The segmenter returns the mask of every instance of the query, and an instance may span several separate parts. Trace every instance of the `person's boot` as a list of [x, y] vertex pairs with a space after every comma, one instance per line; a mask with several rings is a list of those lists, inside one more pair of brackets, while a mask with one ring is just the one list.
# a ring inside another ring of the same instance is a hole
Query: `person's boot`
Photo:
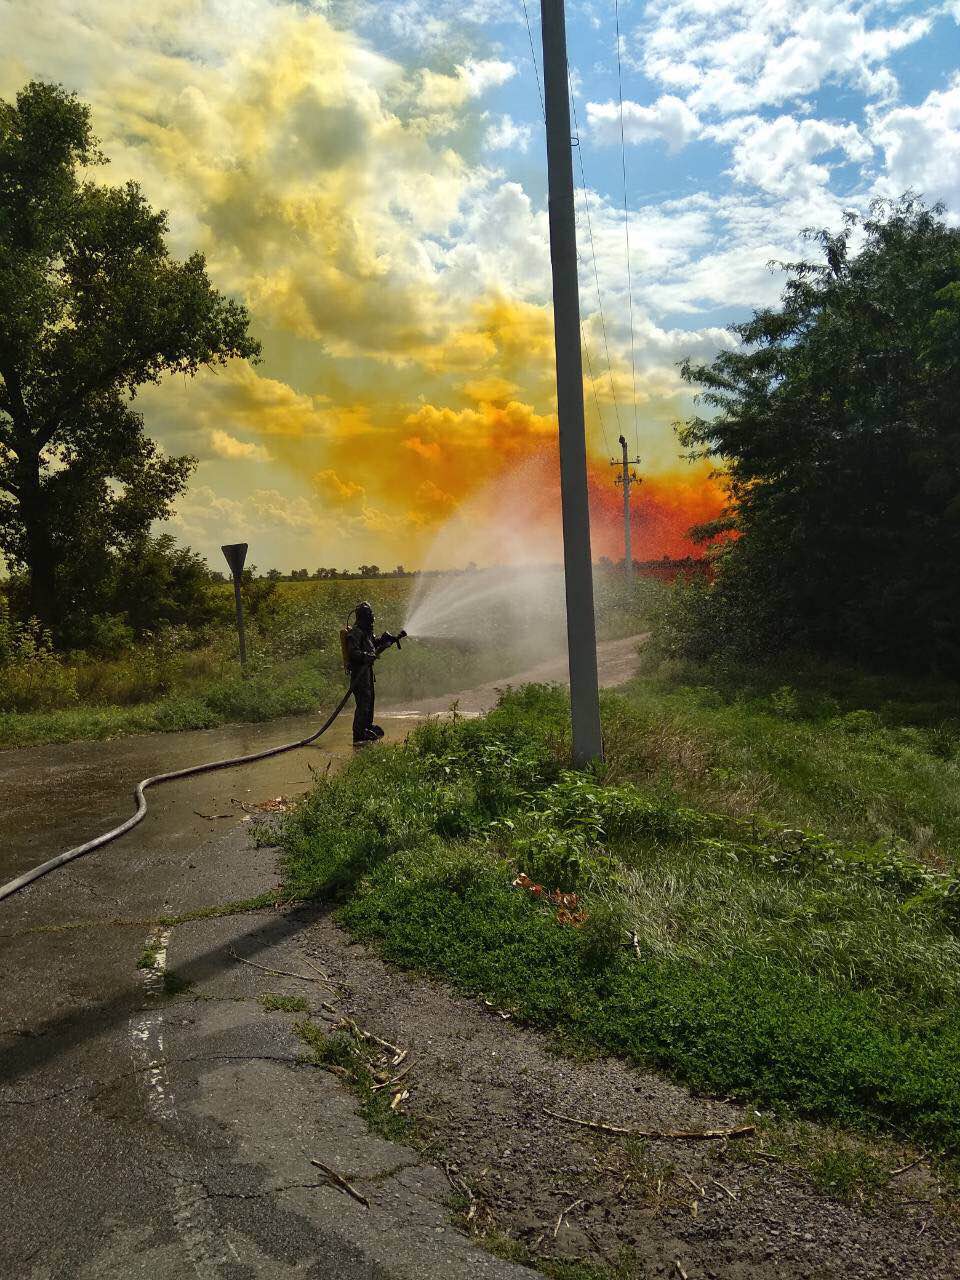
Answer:
[[382, 739], [385, 735], [385, 731], [378, 725], [374, 724], [370, 726], [370, 731], [374, 734], [377, 739]]

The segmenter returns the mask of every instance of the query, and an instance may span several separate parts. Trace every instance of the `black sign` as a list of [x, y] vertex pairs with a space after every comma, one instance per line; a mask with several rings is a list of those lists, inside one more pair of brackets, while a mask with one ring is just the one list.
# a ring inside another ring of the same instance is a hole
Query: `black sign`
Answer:
[[225, 545], [221, 548], [229, 566], [233, 577], [237, 578], [241, 576], [248, 547], [246, 543]]

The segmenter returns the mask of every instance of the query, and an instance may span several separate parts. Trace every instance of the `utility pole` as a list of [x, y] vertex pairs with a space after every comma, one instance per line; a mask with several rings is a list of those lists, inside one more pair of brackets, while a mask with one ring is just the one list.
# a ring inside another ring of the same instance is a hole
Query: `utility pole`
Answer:
[[616, 478], [616, 483], [623, 485], [625, 564], [625, 578], [628, 585], [632, 584], [633, 572], [631, 515], [630, 506], [630, 492], [633, 484], [639, 484], [643, 481], [629, 470], [631, 465], [639, 465], [640, 461], [639, 457], [629, 460], [626, 438], [622, 435], [618, 438], [622, 449], [622, 462], [612, 458], [610, 465], [622, 467], [622, 474]]
[[599, 708], [596, 641], [585, 442], [578, 275], [564, 0], [542, 0], [542, 37], [549, 199], [549, 217], [557, 381], [562, 517], [572, 728], [573, 761], [578, 767], [603, 757]]

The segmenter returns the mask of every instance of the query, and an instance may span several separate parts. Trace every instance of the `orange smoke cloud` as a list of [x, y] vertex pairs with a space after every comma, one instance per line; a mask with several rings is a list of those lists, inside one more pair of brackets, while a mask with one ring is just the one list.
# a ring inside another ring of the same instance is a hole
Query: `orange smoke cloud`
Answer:
[[[633, 559], [641, 561], [702, 555], [704, 550], [690, 539], [689, 531], [692, 526], [714, 519], [725, 509], [728, 499], [721, 482], [704, 467], [684, 473], [655, 474], [644, 478], [642, 484], [633, 487], [631, 495], [631, 530]], [[593, 553], [595, 558], [605, 554], [615, 560], [622, 559], [624, 552], [622, 489], [611, 482], [616, 469], [610, 467], [608, 476], [591, 467], [590, 480], [590, 495]]]

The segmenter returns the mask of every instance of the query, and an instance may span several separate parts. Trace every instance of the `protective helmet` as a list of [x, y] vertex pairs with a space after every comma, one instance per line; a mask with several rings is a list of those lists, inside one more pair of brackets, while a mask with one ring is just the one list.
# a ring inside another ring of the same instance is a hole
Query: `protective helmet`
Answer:
[[364, 601], [357, 604], [355, 608], [355, 613], [358, 625], [364, 630], [368, 630], [373, 627], [374, 619], [374, 613], [371, 605]]

